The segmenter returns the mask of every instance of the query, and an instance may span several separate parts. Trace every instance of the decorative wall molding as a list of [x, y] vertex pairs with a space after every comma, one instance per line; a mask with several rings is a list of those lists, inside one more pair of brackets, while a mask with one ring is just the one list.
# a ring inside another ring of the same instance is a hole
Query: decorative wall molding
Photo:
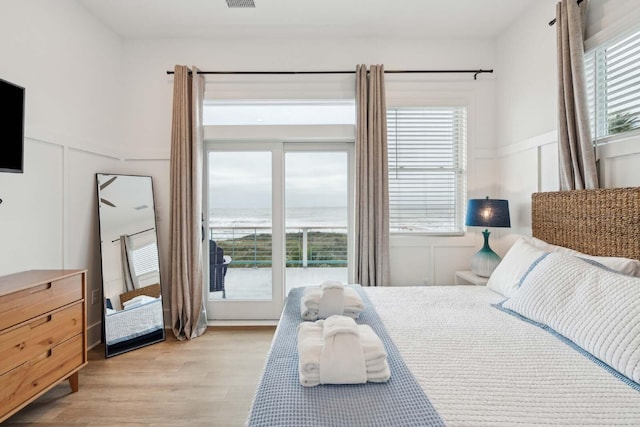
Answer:
[[121, 159], [122, 155], [121, 151], [113, 147], [100, 144], [67, 135], [64, 135], [40, 129], [34, 126], [25, 126], [25, 139], [27, 139], [59, 146], [64, 147], [72, 148], [76, 150], [99, 155], [115, 159]]
[[556, 130], [539, 135], [505, 146], [498, 148], [495, 156], [500, 159], [514, 154], [557, 142], [557, 131]]

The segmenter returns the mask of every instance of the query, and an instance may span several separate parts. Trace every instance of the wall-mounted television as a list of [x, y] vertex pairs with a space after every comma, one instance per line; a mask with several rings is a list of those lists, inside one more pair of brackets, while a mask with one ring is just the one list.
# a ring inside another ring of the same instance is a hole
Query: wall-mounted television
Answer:
[[0, 79], [0, 172], [7, 172], [22, 173], [24, 164], [24, 117], [25, 89], [19, 86]]

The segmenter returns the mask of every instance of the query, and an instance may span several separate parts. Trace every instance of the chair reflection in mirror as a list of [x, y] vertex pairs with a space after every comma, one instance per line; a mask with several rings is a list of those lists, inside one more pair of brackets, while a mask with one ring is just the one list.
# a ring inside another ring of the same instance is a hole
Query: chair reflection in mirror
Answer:
[[165, 338], [155, 212], [151, 177], [107, 174], [97, 174], [97, 183], [99, 206], [104, 304], [103, 324], [106, 356], [108, 357], [161, 341]]

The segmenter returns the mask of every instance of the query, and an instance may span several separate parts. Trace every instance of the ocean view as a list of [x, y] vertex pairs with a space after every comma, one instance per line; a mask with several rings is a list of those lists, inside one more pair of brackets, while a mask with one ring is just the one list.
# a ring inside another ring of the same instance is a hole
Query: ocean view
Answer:
[[[285, 223], [287, 228], [316, 227], [326, 227], [347, 228], [347, 207], [320, 207], [318, 208], [288, 208], [286, 211], [286, 219]], [[212, 228], [240, 228], [271, 227], [271, 209], [267, 208], [219, 208], [217, 209], [211, 209], [209, 215], [209, 226]]]

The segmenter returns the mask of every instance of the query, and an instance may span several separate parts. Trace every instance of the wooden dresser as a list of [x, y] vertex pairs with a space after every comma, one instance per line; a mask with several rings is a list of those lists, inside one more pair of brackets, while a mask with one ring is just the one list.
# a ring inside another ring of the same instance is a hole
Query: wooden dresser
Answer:
[[78, 370], [87, 363], [86, 324], [86, 270], [33, 270], [0, 277], [0, 423], [63, 380], [69, 379], [72, 392], [78, 391]]

